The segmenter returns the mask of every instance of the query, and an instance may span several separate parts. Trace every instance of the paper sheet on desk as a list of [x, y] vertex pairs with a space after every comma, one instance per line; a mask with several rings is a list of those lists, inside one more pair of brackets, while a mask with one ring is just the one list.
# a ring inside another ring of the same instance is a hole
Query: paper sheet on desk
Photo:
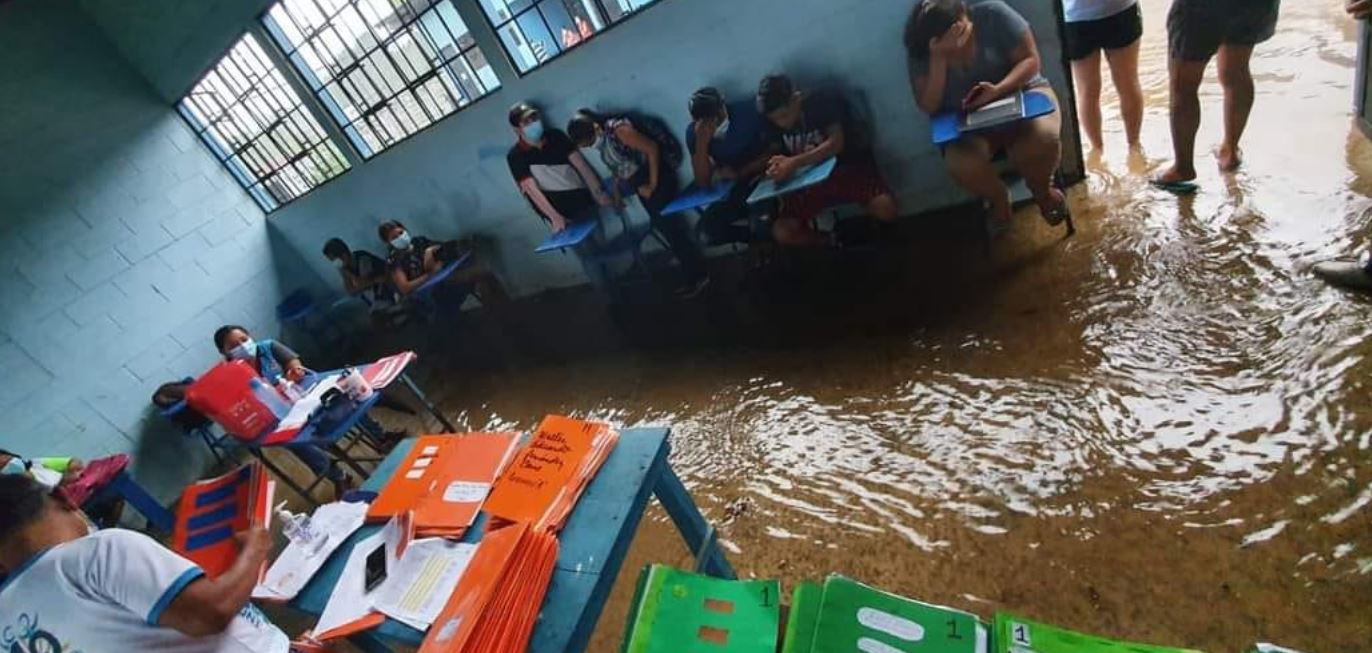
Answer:
[[374, 606], [377, 610], [418, 630], [427, 630], [440, 613], [457, 586], [476, 549], [476, 545], [451, 542], [441, 538], [429, 538], [412, 542], [397, 566], [389, 570], [387, 579], [378, 590]]
[[368, 504], [337, 502], [323, 505], [316, 509], [310, 520], [310, 527], [317, 539], [307, 543], [292, 541], [281, 553], [269, 569], [263, 581], [253, 592], [252, 598], [273, 601], [288, 601], [296, 596], [342, 543], [364, 523]]
[[366, 560], [368, 555], [384, 544], [384, 530], [378, 532], [358, 542], [353, 548], [330, 597], [321, 614], [314, 631], [318, 639], [328, 639], [333, 631], [342, 631], [351, 624], [363, 619], [374, 612], [372, 601], [381, 588], [374, 589], [370, 594], [365, 589]]
[[337, 387], [340, 376], [331, 376], [320, 381], [303, 397], [292, 406], [290, 411], [281, 421], [277, 427], [277, 431], [302, 428], [306, 423], [311, 415], [321, 404], [321, 399], [324, 393]]

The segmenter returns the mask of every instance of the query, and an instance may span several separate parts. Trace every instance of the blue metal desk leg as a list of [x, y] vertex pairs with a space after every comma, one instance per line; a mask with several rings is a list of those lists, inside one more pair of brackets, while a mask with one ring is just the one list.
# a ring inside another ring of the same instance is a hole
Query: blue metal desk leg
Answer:
[[697, 553], [697, 569], [703, 573], [719, 578], [735, 579], [736, 575], [714, 538], [714, 531], [705, 520], [672, 467], [669, 463], [654, 488], [654, 493], [678, 529], [690, 550]]
[[404, 385], [408, 388], [435, 419], [443, 425], [447, 432], [452, 433], [456, 433], [456, 428], [440, 413], [436, 407], [410, 378], [407, 373], [402, 373], [399, 378]]
[[167, 510], [160, 504], [125, 472], [121, 472], [110, 484], [110, 488], [121, 496], [125, 501], [146, 518], [149, 524], [154, 528], [164, 533], [171, 533], [174, 528], [174, 518], [171, 512]]

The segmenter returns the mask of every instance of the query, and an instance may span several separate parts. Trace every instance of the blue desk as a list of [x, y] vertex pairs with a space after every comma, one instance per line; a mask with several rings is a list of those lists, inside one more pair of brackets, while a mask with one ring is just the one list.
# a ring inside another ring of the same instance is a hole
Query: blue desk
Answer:
[[728, 197], [735, 184], [734, 180], [726, 180], [707, 188], [700, 189], [693, 185], [689, 187], [663, 209], [662, 214], [668, 216], [690, 210], [707, 207]]
[[[931, 117], [931, 132], [933, 143], [940, 146], [946, 145], [960, 138], [964, 132], [961, 125], [964, 113], [959, 111], [949, 111], [937, 114]], [[1032, 91], [1025, 91], [1024, 96], [1023, 116], [1020, 120], [1027, 120], [1050, 114], [1056, 111], [1053, 101], [1045, 94]], [[982, 129], [993, 129], [1006, 125], [1002, 124], [988, 126]], [[979, 130], [966, 130], [972, 133]]]
[[570, 225], [562, 231], [551, 235], [540, 245], [535, 249], [535, 253], [541, 253], [575, 247], [586, 241], [598, 226], [598, 220], [585, 220]]
[[414, 297], [421, 297], [425, 296], [433, 290], [437, 286], [447, 281], [457, 270], [465, 265], [470, 259], [472, 255], [471, 252], [467, 252], [456, 261], [450, 263], [432, 276], [423, 284], [410, 293]]
[[825, 181], [833, 172], [837, 164], [837, 157], [832, 157], [824, 161], [801, 171], [786, 181], [778, 182], [771, 179], [764, 179], [747, 199], [747, 204], [756, 204], [763, 201], [798, 191]]
[[[714, 539], [714, 535], [668, 462], [670, 447], [667, 428], [626, 429], [612, 453], [580, 499], [561, 535], [559, 558], [528, 650], [538, 653], [578, 652], [585, 649], [624, 561], [624, 557], [652, 494], [657, 496], [692, 551], [698, 552], [698, 569], [717, 577], [732, 578], [736, 576]], [[376, 532], [381, 527], [370, 525], [361, 529], [339, 548], [290, 606], [315, 617], [321, 614], [355, 542]], [[417, 646], [425, 634], [388, 619], [380, 628], [352, 637], [352, 642], [368, 653], [390, 651], [389, 643]], [[415, 442], [410, 440], [395, 448], [362, 488], [376, 492], [386, 485]], [[484, 533], [484, 514], [463, 540], [477, 543]]]

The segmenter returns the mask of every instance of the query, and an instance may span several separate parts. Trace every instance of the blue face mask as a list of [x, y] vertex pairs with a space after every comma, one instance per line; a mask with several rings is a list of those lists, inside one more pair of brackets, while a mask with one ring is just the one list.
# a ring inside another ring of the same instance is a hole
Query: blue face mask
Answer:
[[27, 472], [27, 467], [22, 459], [15, 457], [11, 457], [0, 469], [0, 474], [21, 474]]
[[407, 232], [403, 231], [389, 242], [394, 249], [402, 251], [410, 249], [412, 244], [412, 240], [410, 236]]
[[236, 360], [251, 361], [256, 357], [257, 349], [257, 343], [250, 338], [230, 351], [229, 356], [231, 360]]
[[526, 140], [532, 143], [537, 143], [542, 141], [545, 131], [544, 123], [540, 120], [535, 121], [523, 126], [522, 130]]

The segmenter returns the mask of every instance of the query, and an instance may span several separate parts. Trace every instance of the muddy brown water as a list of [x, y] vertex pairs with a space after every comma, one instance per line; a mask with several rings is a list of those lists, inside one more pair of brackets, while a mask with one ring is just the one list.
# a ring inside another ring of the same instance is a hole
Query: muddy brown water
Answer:
[[[1259, 92], [1240, 174], [1220, 176], [1207, 150], [1219, 141], [1219, 85], [1206, 85], [1199, 196], [1182, 200], [1147, 189], [1143, 173], [1167, 160], [1164, 1], [1145, 0], [1144, 82], [1148, 97], [1144, 155], [1126, 155], [1115, 101], [1107, 99], [1107, 154], [1091, 160], [1092, 177], [1070, 193], [1081, 232], [1064, 242], [1028, 209], [989, 257], [970, 239], [940, 231], [871, 266], [826, 262], [820, 275], [757, 287], [748, 274], [722, 275], [704, 306], [649, 306], [631, 327], [610, 325], [583, 302], [543, 298], [515, 329], [477, 325], [458, 337], [473, 344], [440, 357], [427, 382], [464, 429], [529, 428], [545, 413], [566, 412], [630, 425], [671, 424], [674, 464], [722, 538], [739, 575], [797, 581], [837, 571], [906, 595], [990, 615], [999, 609], [1106, 636], [1234, 653], [1261, 639], [1316, 653], [1372, 650], [1372, 416], [1369, 412], [1372, 301], [1323, 286], [1308, 273], [1312, 262], [1369, 247], [1372, 149], [1350, 120], [1356, 31], [1335, 0], [1285, 1], [1278, 36], [1254, 55]], [[640, 530], [590, 650], [615, 651], [637, 567], [649, 561], [689, 564], [689, 554], [660, 510], [653, 509]]]

